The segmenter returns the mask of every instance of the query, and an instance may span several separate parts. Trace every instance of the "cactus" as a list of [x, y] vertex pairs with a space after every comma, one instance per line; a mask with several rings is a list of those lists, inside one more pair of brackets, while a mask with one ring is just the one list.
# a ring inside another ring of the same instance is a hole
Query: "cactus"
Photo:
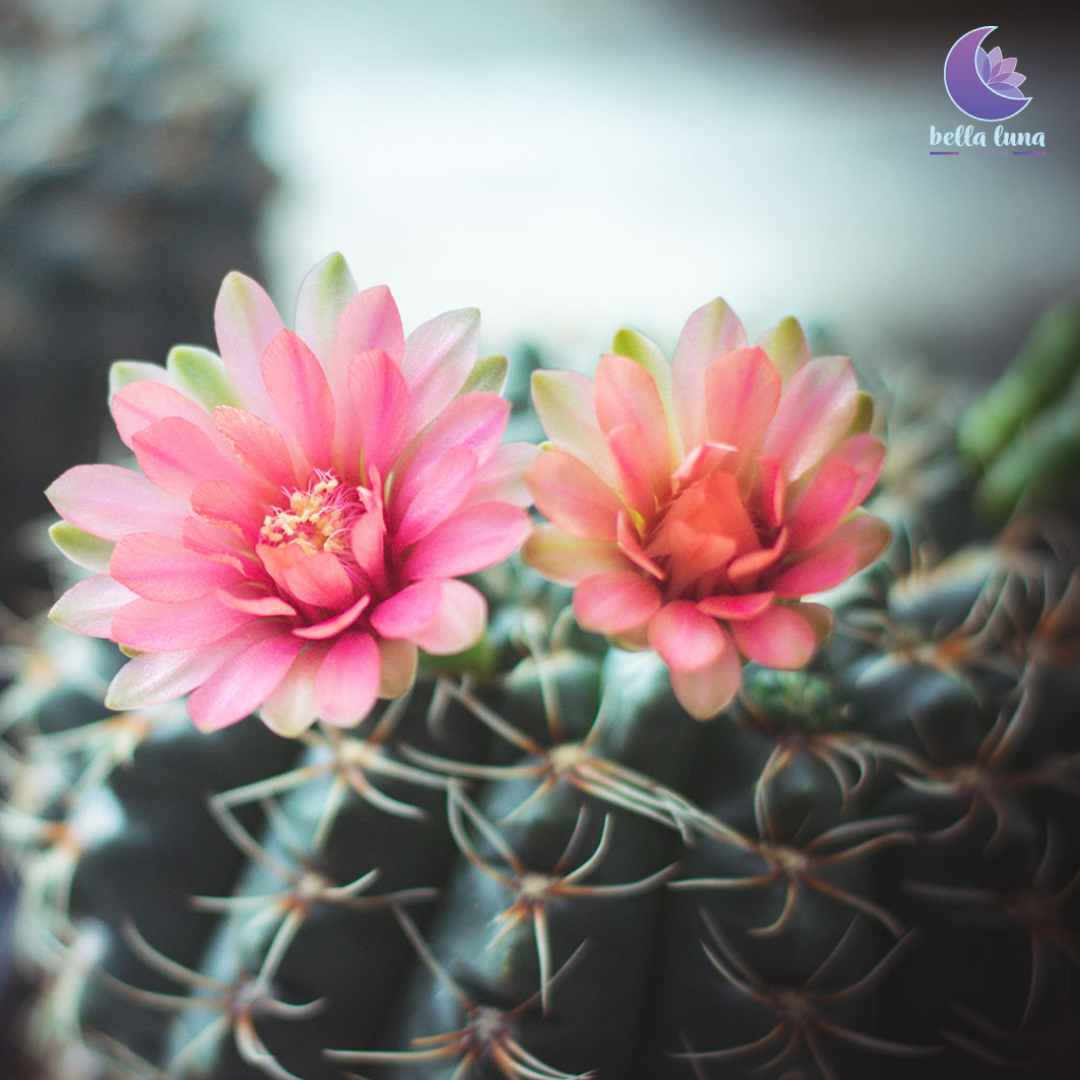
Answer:
[[747, 664], [737, 696], [718, 718], [702, 724], [679, 704], [661, 659], [612, 646], [575, 624], [568, 591], [512, 560], [473, 576], [492, 609], [486, 637], [463, 656], [432, 659], [408, 694], [381, 705], [354, 729], [321, 724], [283, 739], [252, 718], [210, 734], [197, 731], [177, 702], [107, 715], [100, 698], [119, 658], [98, 641], [61, 657], [67, 635], [43, 630], [35, 644], [39, 681], [8, 688], [9, 794], [0, 822], [23, 882], [14, 940], [39, 982], [27, 1029], [32, 1047], [64, 1077], [189, 1080], [497, 1078], [527, 1080], [795, 1077], [1069, 1075], [1080, 1066], [1074, 968], [1080, 961], [1080, 731], [1077, 727], [1080, 533], [1061, 502], [1021, 508], [998, 534], [981, 525], [971, 507], [977, 479], [956, 449], [955, 418], [941, 418], [942, 395], [903, 390], [890, 407], [889, 456], [870, 509], [890, 522], [895, 537], [886, 557], [829, 594], [834, 633], [808, 667], [784, 672]]

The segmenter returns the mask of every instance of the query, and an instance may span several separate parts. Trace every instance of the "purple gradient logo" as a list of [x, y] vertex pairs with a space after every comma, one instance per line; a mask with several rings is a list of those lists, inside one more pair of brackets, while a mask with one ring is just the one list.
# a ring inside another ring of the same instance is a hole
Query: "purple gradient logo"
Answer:
[[1032, 101], [1017, 89], [1027, 78], [1015, 71], [1016, 58], [1003, 59], [1001, 48], [995, 47], [988, 53], [981, 47], [984, 39], [998, 27], [986, 26], [971, 31], [959, 38], [950, 49], [944, 65], [944, 82], [951, 100], [965, 114], [975, 119], [989, 122], [1005, 120], [1016, 115]]

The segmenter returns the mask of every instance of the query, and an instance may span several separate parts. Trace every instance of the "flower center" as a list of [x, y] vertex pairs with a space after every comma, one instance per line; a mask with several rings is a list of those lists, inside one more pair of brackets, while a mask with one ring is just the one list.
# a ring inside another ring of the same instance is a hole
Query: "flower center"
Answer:
[[361, 510], [354, 488], [340, 486], [340, 480], [331, 472], [317, 471], [318, 480], [305, 490], [296, 489], [285, 493], [288, 497], [288, 506], [272, 506], [266, 513], [260, 533], [263, 542], [276, 546], [287, 544], [298, 545], [307, 555], [321, 551], [347, 552], [350, 545], [350, 527]]

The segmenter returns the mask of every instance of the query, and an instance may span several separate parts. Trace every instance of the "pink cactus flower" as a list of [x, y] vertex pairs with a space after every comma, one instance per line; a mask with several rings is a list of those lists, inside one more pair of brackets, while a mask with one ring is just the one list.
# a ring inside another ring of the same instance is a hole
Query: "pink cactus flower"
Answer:
[[189, 693], [188, 710], [200, 729], [215, 730], [257, 711], [272, 730], [294, 736], [319, 719], [341, 727], [359, 724], [379, 697], [401, 696], [413, 683], [419, 652], [454, 654], [476, 643], [486, 624], [486, 601], [461, 576], [497, 563], [515, 551], [529, 532], [528, 497], [520, 475], [534, 448], [501, 442], [510, 407], [498, 394], [506, 374], [503, 357], [477, 358], [479, 315], [471, 310], [446, 313], [404, 337], [398, 309], [386, 287], [357, 291], [343, 258], [334, 255], [312, 270], [299, 289], [294, 331], [286, 329], [265, 291], [237, 272], [225, 278], [215, 311], [219, 355], [192, 347], [172, 350], [166, 370], [146, 363], [115, 366], [112, 416], [139, 469], [109, 464], [79, 465], [61, 476], [46, 493], [65, 521], [54, 527], [54, 539], [69, 556], [94, 573], [62, 595], [52, 617], [71, 629], [117, 641], [131, 657], [110, 686], [107, 703], [120, 710], [160, 703]]
[[654, 649], [668, 665], [677, 700], [698, 720], [714, 716], [730, 702], [739, 687], [744, 657], [776, 669], [804, 667], [831, 629], [829, 609], [800, 598], [830, 589], [873, 561], [889, 542], [889, 529], [881, 520], [857, 509], [877, 480], [885, 448], [868, 430], [872, 409], [846, 357], [811, 359], [799, 324], [788, 318], [750, 347], [742, 325], [721, 299], [692, 314], [669, 363], [654, 343], [631, 330], [616, 335], [614, 354], [601, 357], [595, 381], [571, 372], [538, 372], [534, 377], [533, 398], [550, 440], [524, 474], [536, 507], [549, 521], [536, 529], [522, 551], [526, 561], [550, 579], [575, 586], [573, 604], [578, 623], [629, 649]]

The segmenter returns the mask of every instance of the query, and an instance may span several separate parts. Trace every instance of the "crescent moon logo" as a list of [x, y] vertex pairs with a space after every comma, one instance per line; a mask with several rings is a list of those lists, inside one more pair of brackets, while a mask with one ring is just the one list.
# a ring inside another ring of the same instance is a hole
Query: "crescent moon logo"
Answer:
[[1027, 78], [1015, 71], [1016, 58], [1003, 58], [1001, 49], [996, 47], [988, 53], [981, 47], [984, 40], [997, 26], [985, 26], [966, 33], [953, 44], [945, 60], [944, 77], [946, 89], [953, 103], [968, 116], [981, 121], [1001, 121], [1016, 115], [1033, 100], [1022, 95], [1018, 88]]

